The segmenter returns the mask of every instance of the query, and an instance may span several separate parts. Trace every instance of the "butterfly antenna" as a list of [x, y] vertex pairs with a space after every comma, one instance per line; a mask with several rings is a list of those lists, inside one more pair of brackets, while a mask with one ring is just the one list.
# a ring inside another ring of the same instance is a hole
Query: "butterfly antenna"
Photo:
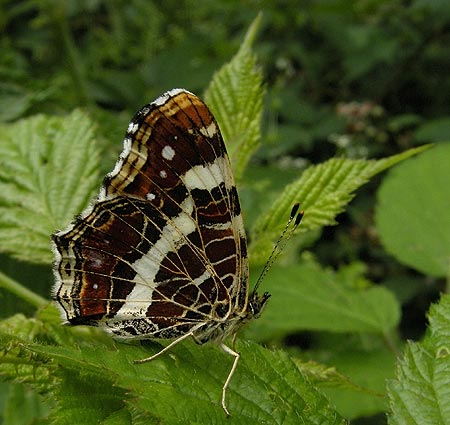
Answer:
[[[280, 254], [284, 249], [287, 243], [293, 235], [296, 229], [300, 223], [302, 219], [304, 214], [303, 210], [299, 212], [299, 203], [295, 203], [293, 207], [288, 221], [284, 229], [276, 242], [268, 259], [256, 283], [252, 293], [255, 294], [260, 284]], [[290, 225], [293, 223], [293, 226]]]

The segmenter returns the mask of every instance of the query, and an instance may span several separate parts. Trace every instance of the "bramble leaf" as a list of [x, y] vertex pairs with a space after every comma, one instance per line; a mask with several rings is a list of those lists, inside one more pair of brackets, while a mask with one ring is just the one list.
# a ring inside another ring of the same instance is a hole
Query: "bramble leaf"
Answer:
[[258, 15], [248, 30], [245, 38], [239, 50], [229, 63], [225, 64], [220, 70], [216, 72], [205, 94], [205, 100], [218, 122], [227, 147], [236, 180], [239, 181], [245, 169], [250, 158], [259, 145], [261, 137], [261, 122], [264, 92], [262, 71], [256, 65], [256, 58], [251, 47], [261, 20], [261, 15]]
[[251, 337], [261, 340], [304, 330], [310, 330], [336, 332], [365, 332], [385, 334], [393, 330], [400, 320], [400, 307], [393, 294], [386, 288], [379, 286], [360, 285], [361, 271], [354, 273], [337, 273], [323, 268], [311, 261], [305, 261], [300, 265], [286, 266], [274, 266], [264, 281], [264, 287], [272, 296], [260, 318], [252, 324], [249, 330]]
[[438, 277], [446, 277], [450, 269], [450, 199], [449, 193], [450, 171], [450, 143], [442, 143], [422, 155], [401, 165], [386, 176], [378, 192], [378, 201], [376, 209], [376, 221], [380, 234], [381, 240], [387, 251], [403, 263], [423, 273]]
[[2, 126], [0, 142], [0, 250], [22, 260], [38, 263], [51, 263], [50, 236], [56, 229], [64, 227], [86, 206], [99, 182], [98, 169], [99, 155], [94, 139], [93, 125], [88, 117], [80, 111], [75, 111], [66, 117], [47, 117], [42, 115], [24, 119], [14, 124]]
[[[110, 423], [120, 419], [132, 423], [139, 418], [146, 423], [178, 424], [183, 423], [228, 423], [247, 424], [251, 423], [286, 424], [308, 423], [313, 424], [345, 424], [344, 420], [330, 406], [324, 396], [308, 382], [293, 360], [285, 352], [268, 350], [256, 344], [238, 341], [236, 348], [242, 356], [227, 392], [227, 403], [232, 415], [228, 420], [220, 404], [222, 387], [230, 370], [233, 359], [213, 344], [197, 345], [190, 341], [178, 344], [166, 354], [151, 362], [141, 365], [134, 364], [133, 360], [147, 357], [163, 348], [160, 344], [150, 343], [145, 347], [114, 342], [109, 338], [99, 338], [101, 331], [83, 327], [61, 328], [55, 317], [47, 313], [45, 326], [36, 319], [10, 319], [1, 323], [0, 338], [11, 347], [17, 347], [0, 356], [3, 378], [13, 379], [18, 359], [21, 363], [20, 370], [24, 379], [32, 386], [33, 370], [38, 371], [39, 382], [46, 383], [45, 392], [51, 394], [55, 405], [50, 418], [58, 419], [58, 423]], [[19, 340], [15, 338], [24, 328], [34, 328], [35, 332], [25, 332]]]
[[316, 230], [324, 226], [336, 224], [335, 218], [355, 196], [355, 191], [364, 184], [368, 182], [370, 178], [401, 161], [425, 150], [427, 146], [415, 148], [387, 158], [376, 160], [334, 158], [323, 163], [309, 168], [294, 182], [287, 186], [284, 190], [265, 212], [255, 223], [251, 231], [250, 259], [256, 264], [263, 264], [269, 256], [273, 246], [273, 242], [280, 234], [287, 219], [290, 210], [295, 203], [300, 202], [302, 208], [305, 212], [300, 229], [301, 231]]
[[398, 363], [397, 378], [388, 384], [388, 393], [392, 412], [389, 418], [389, 424], [394, 425], [412, 424], [423, 425], [446, 424], [450, 423], [450, 325], [450, 295], [443, 295], [439, 303], [431, 307], [428, 318], [430, 323], [429, 333], [421, 343], [408, 343], [402, 359]]

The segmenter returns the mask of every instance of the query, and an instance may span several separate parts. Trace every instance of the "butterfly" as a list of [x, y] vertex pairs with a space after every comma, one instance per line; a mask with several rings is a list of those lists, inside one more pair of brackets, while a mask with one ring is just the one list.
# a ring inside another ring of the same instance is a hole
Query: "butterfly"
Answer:
[[[226, 391], [239, 360], [239, 353], [234, 350], [235, 333], [244, 324], [259, 316], [271, 294], [249, 292], [247, 244], [239, 200], [229, 159], [218, 125], [205, 103], [193, 94], [183, 89], [175, 89], [167, 92], [138, 111], [132, 119], [126, 132], [122, 151], [113, 170], [106, 175], [97, 198], [64, 230], [56, 232], [52, 237], [55, 282], [53, 295], [65, 321], [73, 325], [88, 325], [100, 327], [118, 339], [172, 339], [171, 343], [154, 355], [135, 363], [151, 361], [184, 339], [192, 337], [199, 345], [214, 340], [228, 354], [235, 358], [223, 386], [221, 403], [226, 415], [230, 414], [226, 404]], [[224, 343], [232, 336], [232, 348]]]

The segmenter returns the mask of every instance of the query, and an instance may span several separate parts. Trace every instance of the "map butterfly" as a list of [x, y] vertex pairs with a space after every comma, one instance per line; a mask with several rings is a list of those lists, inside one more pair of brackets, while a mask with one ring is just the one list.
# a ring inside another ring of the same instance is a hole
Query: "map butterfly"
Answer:
[[90, 325], [100, 327], [119, 339], [174, 339], [170, 344], [153, 356], [135, 363], [140, 363], [152, 360], [186, 338], [191, 337], [199, 344], [215, 340], [224, 351], [235, 358], [222, 390], [222, 406], [228, 416], [226, 390], [238, 363], [239, 354], [223, 342], [230, 336], [235, 337], [237, 330], [245, 323], [259, 316], [270, 295], [257, 295], [256, 290], [249, 294], [247, 244], [238, 196], [230, 163], [218, 125], [208, 108], [197, 96], [183, 89], [174, 89], [164, 94], [137, 112], [130, 123], [125, 136], [123, 150], [114, 168], [105, 178], [96, 200], [65, 229], [54, 234], [53, 241], [55, 285], [52, 292], [65, 321], [73, 325]]

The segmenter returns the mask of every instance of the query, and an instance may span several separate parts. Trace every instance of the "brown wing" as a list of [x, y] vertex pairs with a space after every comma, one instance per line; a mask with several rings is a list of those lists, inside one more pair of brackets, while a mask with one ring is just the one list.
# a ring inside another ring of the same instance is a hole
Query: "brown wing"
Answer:
[[126, 134], [123, 150], [113, 171], [105, 177], [98, 199], [65, 230], [54, 234], [55, 272], [56, 280], [54, 295], [69, 323], [102, 326], [123, 337], [174, 337], [201, 325], [222, 320], [232, 312], [245, 310], [247, 301], [247, 273], [246, 243], [238, 198], [226, 150], [217, 124], [205, 104], [194, 95], [184, 90], [176, 89], [165, 94], [139, 111], [131, 121]]

